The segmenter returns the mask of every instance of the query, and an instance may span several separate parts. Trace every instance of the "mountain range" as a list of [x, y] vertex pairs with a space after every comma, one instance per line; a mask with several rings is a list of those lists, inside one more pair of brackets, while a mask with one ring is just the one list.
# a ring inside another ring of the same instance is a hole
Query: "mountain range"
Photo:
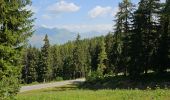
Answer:
[[50, 43], [51, 44], [63, 44], [69, 41], [74, 40], [75, 40], [77, 35], [80, 34], [81, 38], [82, 39], [86, 38], [90, 38], [103, 35], [105, 35], [109, 32], [95, 32], [97, 31], [85, 32], [81, 33], [74, 31], [76, 32], [72, 32], [66, 29], [52, 28], [41, 27], [37, 27], [35, 30], [34, 34], [32, 36], [29, 40], [30, 44], [34, 46], [38, 47], [42, 46], [43, 42], [43, 39], [47, 33]]

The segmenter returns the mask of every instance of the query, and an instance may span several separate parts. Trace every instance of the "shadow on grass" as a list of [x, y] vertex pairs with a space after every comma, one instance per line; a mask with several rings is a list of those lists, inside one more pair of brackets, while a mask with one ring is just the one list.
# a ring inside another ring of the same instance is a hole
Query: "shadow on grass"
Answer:
[[41, 91], [44, 92], [50, 92], [48, 91], [53, 92], [66, 91], [71, 90], [75, 90], [79, 89], [78, 86], [80, 85], [76, 84], [72, 84], [68, 85], [59, 87], [55, 87], [50, 89], [45, 89]]
[[84, 89], [96, 90], [103, 89], [141, 89], [139, 90], [154, 89], [152, 90], [157, 89], [170, 89], [170, 73], [159, 74], [153, 73], [149, 73], [151, 74], [143, 75], [142, 75], [136, 79], [135, 80], [128, 76], [121, 76], [107, 77], [93, 80], [89, 81], [87, 81], [84, 83], [80, 85], [79, 84], [79, 88]]

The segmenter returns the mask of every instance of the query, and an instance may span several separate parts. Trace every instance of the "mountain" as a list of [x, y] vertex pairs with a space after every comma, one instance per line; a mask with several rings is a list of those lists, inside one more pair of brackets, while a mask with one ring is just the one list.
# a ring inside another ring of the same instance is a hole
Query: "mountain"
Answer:
[[[32, 45], [37, 47], [41, 47], [43, 43], [43, 41], [45, 34], [47, 34], [49, 38], [50, 42], [50, 44], [62, 44], [68, 42], [70, 40], [75, 40], [78, 33], [79, 32], [72, 32], [66, 29], [52, 28], [41, 27], [37, 27], [35, 30], [34, 34], [33, 35], [29, 40], [30, 44], [32, 44]], [[88, 32], [80, 33], [80, 35], [82, 39], [87, 38], [91, 38], [97, 36], [98, 36], [104, 35], [109, 32], [98, 32], [92, 31], [94, 32]]]
[[38, 47], [42, 46], [43, 42], [43, 41], [45, 34], [47, 34], [50, 41], [50, 44], [61, 44], [65, 43], [69, 40], [73, 40], [75, 39], [77, 34], [75, 32], [71, 32], [65, 29], [51, 28], [52, 29], [43, 27], [39, 27], [37, 28], [36, 28], [34, 33], [33, 36], [28, 40], [30, 40], [30, 44], [31, 44], [37, 47], [38, 45]]

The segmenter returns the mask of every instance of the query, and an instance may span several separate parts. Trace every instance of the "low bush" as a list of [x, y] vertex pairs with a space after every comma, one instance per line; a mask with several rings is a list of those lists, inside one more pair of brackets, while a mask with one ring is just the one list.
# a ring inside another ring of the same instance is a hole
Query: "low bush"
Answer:
[[62, 81], [64, 79], [61, 77], [57, 77], [56, 76], [55, 81]]

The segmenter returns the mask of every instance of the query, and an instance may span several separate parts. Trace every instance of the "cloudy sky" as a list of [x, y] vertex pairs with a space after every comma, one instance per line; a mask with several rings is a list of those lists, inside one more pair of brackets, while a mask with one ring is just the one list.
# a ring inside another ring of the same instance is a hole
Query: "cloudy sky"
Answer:
[[[74, 31], [76, 30], [81, 32], [82, 31], [96, 31], [111, 30], [113, 23], [114, 16], [118, 8], [118, 3], [122, 1], [123, 0], [32, 0], [32, 5], [31, 9], [35, 12], [35, 18], [37, 18], [35, 24], [37, 26], [42, 26], [51, 28], [53, 27], [64, 28]], [[134, 3], [135, 3], [139, 2], [139, 0], [130, 0]], [[161, 0], [164, 1], [166, 0]]]
[[[38, 26], [42, 26], [51, 28], [56, 27], [61, 28], [65, 28], [72, 31], [86, 32], [89, 31], [101, 31], [110, 30], [112, 29], [113, 21], [112, 21], [117, 10], [118, 2], [122, 1], [120, 0], [33, 0], [32, 6], [31, 8], [35, 13], [34, 17], [37, 18], [35, 22], [35, 25]], [[132, 2], [136, 3], [139, 0], [132, 0]]]
[[[114, 16], [118, 10], [118, 4], [123, 0], [32, 0], [32, 6], [27, 8], [27, 9], [31, 9], [34, 13], [34, 18], [36, 18], [35, 23], [35, 29], [36, 27], [40, 27], [42, 26], [48, 28], [63, 28], [68, 30], [72, 32], [80, 32], [80, 35], [86, 32], [104, 32], [113, 31], [113, 28], [112, 28], [114, 24], [113, 19], [114, 21]], [[43, 34], [42, 36], [40, 36], [35, 34], [31, 39], [36, 45], [37, 41], [42, 41]], [[130, 0], [135, 4], [141, 0]], [[51, 41], [55, 41], [53, 40], [57, 37], [51, 36]], [[164, 1], [166, 0], [161, 0]]]

